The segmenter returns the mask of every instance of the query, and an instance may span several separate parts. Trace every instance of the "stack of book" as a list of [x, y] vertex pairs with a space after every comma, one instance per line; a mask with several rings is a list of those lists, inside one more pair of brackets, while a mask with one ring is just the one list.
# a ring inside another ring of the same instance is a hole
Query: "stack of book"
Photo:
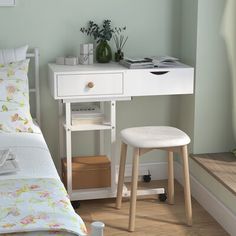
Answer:
[[120, 64], [130, 69], [138, 69], [149, 68], [153, 68], [154, 66], [154, 62], [153, 64], [152, 60], [148, 59], [135, 59], [127, 58], [122, 60], [121, 59]]
[[142, 59], [138, 59], [126, 58], [120, 61], [120, 64], [130, 69], [140, 69], [158, 67], [162, 68], [165, 67], [178, 67], [182, 66], [182, 63], [180, 63], [178, 58], [173, 57], [169, 56], [151, 56], [153, 57], [149, 57]]
[[84, 103], [86, 104], [76, 104], [76, 105], [72, 107], [72, 116], [71, 123], [72, 125], [89, 124], [102, 124], [104, 120], [104, 115], [102, 111], [101, 112], [100, 107], [94, 104], [88, 104]]
[[180, 63], [178, 58], [177, 58], [170, 56], [151, 56], [153, 57], [144, 58], [151, 61], [152, 61], [154, 65], [154, 67], [161, 67], [159, 68], [168, 67], [178, 67], [179, 63]]

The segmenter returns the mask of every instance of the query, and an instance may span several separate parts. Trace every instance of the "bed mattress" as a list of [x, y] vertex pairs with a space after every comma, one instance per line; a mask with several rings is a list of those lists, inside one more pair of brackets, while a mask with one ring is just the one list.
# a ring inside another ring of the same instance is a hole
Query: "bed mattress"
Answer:
[[[0, 149], [6, 149], [10, 148], [15, 155], [20, 169], [17, 173], [0, 174], [0, 180], [15, 179], [27, 179], [48, 178], [59, 179], [59, 177], [48, 148], [46, 143], [42, 134], [26, 133], [0, 133]], [[44, 236], [55, 235], [55, 233], [45, 232], [39, 232], [25, 233], [20, 233], [10, 234], [13, 235], [26, 236], [37, 235]], [[57, 235], [64, 236], [71, 236], [75, 234], [67, 232], [58, 232]]]
[[28, 133], [0, 133], [0, 149], [9, 148], [15, 153], [16, 157], [20, 170], [16, 173], [4, 174], [0, 175], [0, 180], [4, 179], [35, 178], [59, 178], [59, 176], [56, 169], [51, 156], [49, 150], [42, 134]]

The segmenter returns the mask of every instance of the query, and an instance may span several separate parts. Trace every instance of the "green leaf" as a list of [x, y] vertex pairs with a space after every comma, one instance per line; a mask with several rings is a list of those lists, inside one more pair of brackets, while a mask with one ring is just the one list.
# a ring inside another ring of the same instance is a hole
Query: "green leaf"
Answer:
[[2, 105], [2, 111], [4, 112], [8, 111], [8, 109], [6, 105]]

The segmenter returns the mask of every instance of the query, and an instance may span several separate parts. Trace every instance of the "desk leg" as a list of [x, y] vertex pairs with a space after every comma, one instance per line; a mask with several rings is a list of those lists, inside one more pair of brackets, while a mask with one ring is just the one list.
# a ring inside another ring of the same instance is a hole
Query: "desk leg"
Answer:
[[110, 105], [111, 105], [110, 113], [111, 127], [112, 127], [111, 130], [111, 190], [113, 195], [117, 194], [116, 193], [116, 171], [115, 167], [116, 159], [115, 155], [116, 139], [116, 103], [115, 101], [111, 101]]
[[67, 167], [67, 190], [70, 197], [71, 197], [72, 191], [72, 158], [71, 141], [71, 128], [70, 130], [71, 122], [71, 104], [69, 103], [65, 103], [66, 107], [66, 149]]
[[[105, 151], [105, 135], [103, 130], [98, 131], [99, 133], [99, 151], [100, 155], [104, 155]], [[100, 102], [100, 110], [104, 115], [104, 102]]]
[[58, 109], [59, 127], [59, 139], [58, 156], [57, 162], [56, 164], [59, 175], [62, 177], [62, 164], [61, 162], [63, 157], [65, 157], [65, 136], [63, 124], [64, 108], [63, 110], [64, 106], [63, 101], [59, 100], [58, 105]]

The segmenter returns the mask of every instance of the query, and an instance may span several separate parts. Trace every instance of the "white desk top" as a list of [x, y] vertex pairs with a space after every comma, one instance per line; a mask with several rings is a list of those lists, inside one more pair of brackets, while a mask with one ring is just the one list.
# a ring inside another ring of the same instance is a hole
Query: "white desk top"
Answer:
[[87, 72], [85, 73], [100, 72], [116, 72], [135, 71], [141, 71], [139, 70], [146, 71], [151, 71], [149, 70], [156, 71], [161, 71], [186, 68], [190, 68], [191, 67], [182, 63], [180, 64], [181, 66], [169, 68], [159, 68], [159, 67], [143, 69], [129, 69], [123, 66], [118, 63], [112, 62], [108, 63], [95, 63], [91, 65], [78, 65], [74, 66], [62, 65], [58, 65], [54, 63], [50, 63], [49, 66], [52, 70], [54, 73], [58, 73], [62, 72], [66, 73]]

